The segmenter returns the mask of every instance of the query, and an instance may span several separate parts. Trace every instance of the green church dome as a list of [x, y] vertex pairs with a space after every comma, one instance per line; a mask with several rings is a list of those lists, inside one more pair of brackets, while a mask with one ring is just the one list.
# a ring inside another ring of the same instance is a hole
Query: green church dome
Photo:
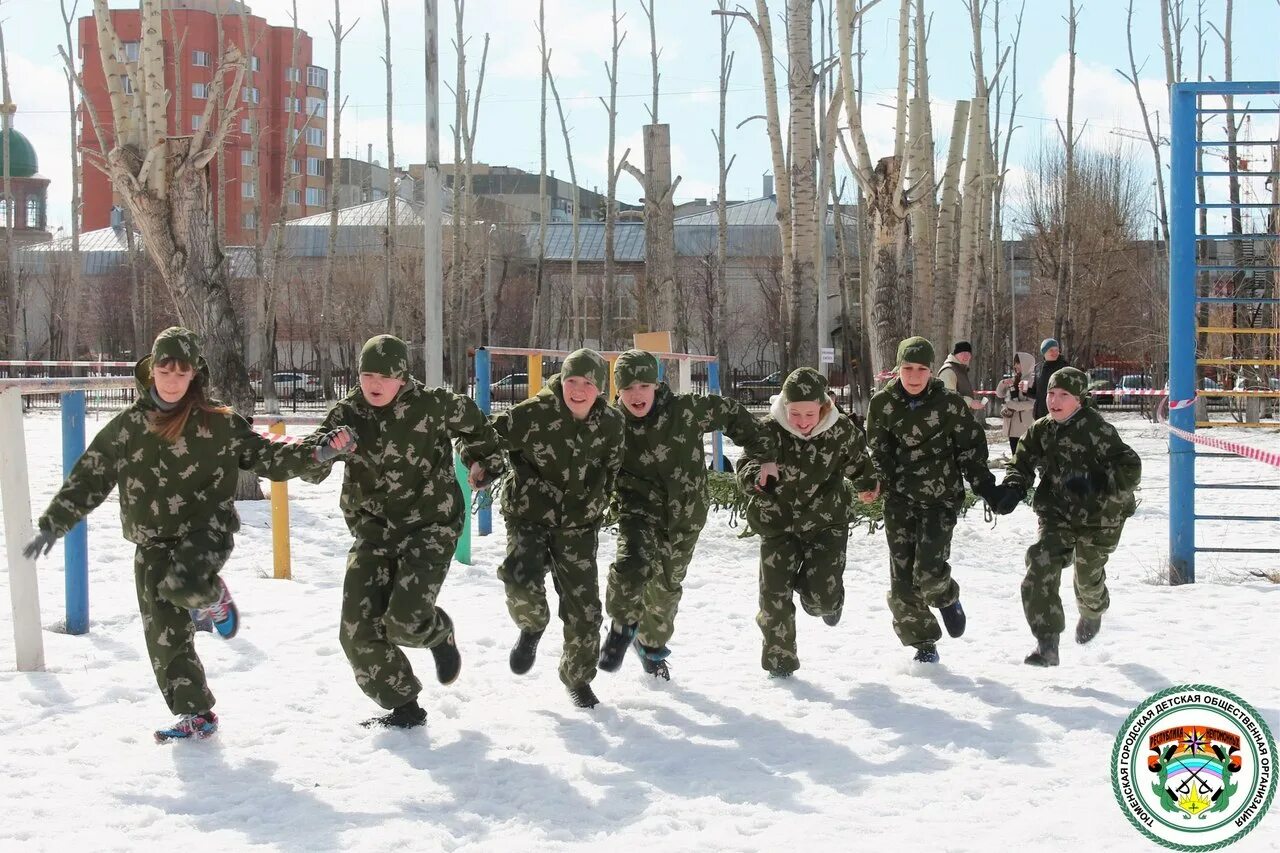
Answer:
[[31, 177], [38, 172], [38, 161], [35, 150], [26, 137], [11, 127], [7, 134], [0, 131], [0, 174], [2, 174], [4, 152], [8, 142], [12, 139], [12, 144], [9, 151], [9, 173], [11, 177], [24, 178]]

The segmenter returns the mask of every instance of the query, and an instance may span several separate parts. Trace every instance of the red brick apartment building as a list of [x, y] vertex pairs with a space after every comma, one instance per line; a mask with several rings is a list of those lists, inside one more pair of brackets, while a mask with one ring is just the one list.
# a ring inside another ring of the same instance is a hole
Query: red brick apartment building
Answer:
[[[263, 18], [247, 13], [247, 27], [242, 28], [240, 3], [235, 0], [165, 0], [163, 15], [166, 86], [174, 93], [169, 105], [170, 130], [175, 135], [191, 135], [202, 119], [219, 62], [219, 26], [226, 46], [234, 46], [251, 59], [238, 102], [240, 113], [225, 144], [225, 175], [220, 175], [218, 157], [211, 162], [214, 209], [225, 194], [226, 245], [252, 245], [258, 226], [269, 226], [277, 217], [283, 195], [287, 206], [286, 215], [290, 220], [327, 209], [328, 165], [327, 130], [328, 70], [313, 65], [312, 40], [304, 31], [298, 30], [297, 68], [291, 67], [293, 28], [269, 25]], [[79, 19], [79, 56], [85, 86], [110, 143], [110, 100], [100, 54], [99, 34], [93, 16]], [[83, 180], [83, 227], [86, 231], [110, 226], [111, 207], [119, 202], [106, 175], [86, 162]], [[140, 13], [137, 8], [112, 10], [111, 15], [129, 64], [137, 61], [140, 38]], [[86, 115], [82, 116], [81, 145], [96, 151], [97, 137]], [[258, 181], [251, 180], [254, 136], [258, 136]], [[291, 147], [289, 165], [284, 163], [286, 145]], [[234, 77], [227, 73], [225, 82], [229, 87]], [[181, 91], [176, 91], [180, 71]]]

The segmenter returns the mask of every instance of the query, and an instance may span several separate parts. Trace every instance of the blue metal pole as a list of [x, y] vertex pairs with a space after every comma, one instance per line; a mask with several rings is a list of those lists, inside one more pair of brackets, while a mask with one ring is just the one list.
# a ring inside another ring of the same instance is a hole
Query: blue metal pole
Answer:
[[[723, 472], [723, 437], [721, 432], [715, 431], [712, 438], [713, 468], [716, 472]], [[713, 361], [708, 363], [708, 393], [716, 395], [720, 394], [719, 362]]]
[[[1194, 399], [1196, 391], [1196, 235], [1194, 187], [1197, 93], [1184, 83], [1172, 86], [1171, 137], [1169, 284], [1169, 396], [1171, 401]], [[1191, 583], [1195, 581], [1195, 451], [1192, 442], [1171, 434], [1169, 448], [1170, 496], [1169, 519], [1170, 580], [1172, 584]], [[1195, 406], [1170, 409], [1169, 422], [1174, 427], [1190, 433], [1195, 430]]]
[[[87, 522], [81, 521], [67, 533], [64, 540], [66, 629], [69, 634], [78, 635], [87, 633], [89, 628], [88, 563], [87, 546]], [[85, 428], [86, 404], [84, 391], [61, 393], [63, 467], [64, 477], [68, 476], [85, 449]]]
[[[475, 363], [476, 389], [475, 393], [477, 405], [486, 416], [491, 415], [491, 357], [487, 349], [481, 347], [476, 350]], [[492, 518], [491, 499], [476, 498], [484, 501], [478, 512], [478, 533], [482, 536], [490, 535], [492, 531]]]

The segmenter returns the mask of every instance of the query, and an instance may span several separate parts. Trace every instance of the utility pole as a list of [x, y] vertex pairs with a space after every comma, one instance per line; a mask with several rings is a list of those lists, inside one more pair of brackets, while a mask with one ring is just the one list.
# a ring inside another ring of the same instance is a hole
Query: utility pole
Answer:
[[[432, 387], [443, 385], [443, 289], [441, 209], [439, 155], [438, 0], [424, 0], [426, 73], [426, 153], [423, 180], [424, 207], [425, 334], [424, 339], [425, 385]], [[454, 391], [465, 392], [465, 388]]]

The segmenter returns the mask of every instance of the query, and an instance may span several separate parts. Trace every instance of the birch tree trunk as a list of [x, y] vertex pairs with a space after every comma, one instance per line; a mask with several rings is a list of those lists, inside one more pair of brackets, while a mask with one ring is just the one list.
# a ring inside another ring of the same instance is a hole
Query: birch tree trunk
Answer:
[[1071, 293], [1071, 265], [1068, 261], [1070, 251], [1075, 173], [1074, 166], [1074, 153], [1075, 143], [1073, 119], [1074, 115], [1076, 52], [1075, 48], [1078, 17], [1078, 11], [1075, 0], [1070, 0], [1068, 19], [1069, 63], [1067, 111], [1065, 132], [1058, 126], [1065, 148], [1065, 184], [1063, 196], [1063, 212], [1058, 254], [1058, 268], [1054, 314], [1054, 337], [1065, 345], [1064, 332], [1067, 328]]
[[613, 347], [614, 334], [612, 314], [616, 288], [615, 253], [615, 239], [618, 208], [616, 199], [618, 170], [616, 159], [617, 91], [618, 58], [620, 46], [626, 34], [619, 37], [618, 27], [620, 20], [617, 11], [617, 0], [612, 0], [612, 37], [611, 62], [605, 65], [610, 88], [609, 99], [605, 106], [608, 117], [607, 180], [604, 234], [604, 279], [600, 298], [601, 312], [599, 330], [599, 343], [602, 348], [609, 349]]
[[539, 34], [541, 77], [539, 129], [540, 151], [538, 239], [538, 252], [535, 275], [535, 289], [528, 346], [535, 347], [539, 345], [541, 317], [543, 308], [547, 226], [549, 217], [547, 202], [547, 141], [546, 128], [548, 59], [545, 32], [545, 0], [539, 0], [539, 11], [537, 29]]
[[454, 156], [453, 171], [453, 207], [452, 262], [446, 290], [448, 297], [450, 320], [448, 327], [449, 376], [452, 387], [458, 389], [459, 366], [458, 359], [459, 342], [463, 335], [463, 315], [464, 294], [468, 277], [468, 236], [470, 221], [467, 193], [469, 181], [465, 163], [464, 140], [467, 135], [468, 110], [466, 80], [466, 41], [464, 32], [465, 0], [454, 0], [456, 72], [454, 89], [455, 101], [455, 113], [453, 125]]
[[935, 188], [934, 163], [935, 153], [929, 97], [925, 0], [917, 0], [914, 25], [915, 37], [915, 62], [914, 95], [909, 106], [908, 185], [918, 200], [911, 208], [910, 222], [913, 258], [913, 287], [911, 303], [911, 327], [927, 336], [935, 335], [934, 315], [936, 266], [935, 261], [939, 209]]
[[953, 341], [971, 337], [974, 302], [982, 269], [981, 242], [983, 238], [982, 222], [988, 177], [987, 134], [987, 98], [974, 98], [970, 108], [964, 183], [965, 189], [960, 208], [960, 229], [956, 295], [948, 334]]
[[385, 237], [384, 271], [381, 296], [384, 332], [394, 334], [396, 311], [394, 296], [394, 267], [396, 251], [397, 203], [394, 145], [393, 90], [390, 13], [388, 0], [381, 0], [384, 21], [385, 45], [384, 61], [386, 76], [386, 122], [387, 138], [388, 204]]
[[334, 19], [330, 26], [335, 45], [333, 143], [334, 155], [330, 162], [329, 225], [325, 269], [321, 287], [321, 310], [318, 355], [321, 382], [326, 401], [335, 398], [332, 370], [334, 292], [336, 277], [337, 241], [340, 203], [336, 189], [341, 153], [342, 112], [346, 104], [342, 97], [342, 43], [352, 28], [343, 29], [341, 18], [341, 0], [334, 0]]
[[14, 195], [12, 190], [11, 169], [11, 141], [13, 106], [10, 94], [7, 66], [7, 56], [2, 25], [0, 27], [0, 88], [3, 100], [0, 104], [0, 131], [3, 135], [4, 142], [2, 162], [0, 166], [5, 214], [4, 231], [5, 276], [7, 315], [9, 321], [7, 354], [12, 358], [22, 358], [19, 343], [21, 339], [21, 326], [19, 320], [19, 291], [13, 241], [14, 224], [16, 220]]
[[[728, 35], [734, 20], [729, 17], [720, 17], [720, 62], [718, 132], [712, 131], [717, 145], [718, 165], [718, 192], [716, 202], [717, 226], [717, 248], [715, 277], [713, 291], [716, 300], [715, 325], [711, 345], [719, 361], [722, 392], [727, 394], [731, 389], [731, 356], [727, 332], [729, 314], [727, 280], [728, 231], [727, 214], [727, 178], [734, 159], [726, 160], [726, 118], [728, 89], [731, 76], [734, 54], [728, 51]], [[727, 0], [718, 0], [718, 9], [724, 13]]]
[[789, 171], [792, 187], [792, 215], [791, 224], [793, 247], [792, 265], [786, 290], [790, 316], [787, 362], [789, 366], [818, 365], [817, 303], [819, 290], [816, 274], [816, 263], [821, 244], [818, 216], [816, 161], [812, 21], [812, 0], [789, 0], [787, 10], [789, 125], [791, 163]]
[[965, 137], [969, 122], [970, 101], [957, 101], [953, 118], [947, 163], [943, 173], [936, 239], [936, 278], [935, 282], [932, 339], [941, 342], [949, 330], [949, 320], [955, 307], [959, 269], [958, 235], [961, 203], [960, 184], [964, 155]]
[[[69, 304], [74, 307], [68, 313], [68, 324], [65, 357], [71, 360], [75, 360], [79, 345], [80, 318], [82, 313], [79, 309], [82, 290], [83, 269], [80, 251], [81, 213], [81, 197], [80, 192], [82, 168], [77, 130], [77, 100], [74, 77], [69, 72], [65, 72], [67, 77], [70, 126], [70, 158], [72, 173], [71, 187], [72, 191], [71, 225], [72, 254]], [[66, 52], [68, 56], [73, 50], [72, 23], [76, 14], [79, 0], [75, 1], [69, 14], [66, 8], [66, 0], [60, 0], [60, 9], [62, 13], [66, 38]]]
[[570, 291], [573, 310], [573, 321], [570, 327], [574, 347], [582, 346], [586, 335], [584, 313], [584, 297], [579, 285], [578, 274], [579, 244], [579, 200], [576, 173], [572, 152], [571, 140], [561, 101], [555, 83], [554, 76], [549, 73], [548, 78], [560, 121], [570, 173], [570, 179], [572, 187], [572, 212], [571, 216], [572, 248], [570, 274]]

